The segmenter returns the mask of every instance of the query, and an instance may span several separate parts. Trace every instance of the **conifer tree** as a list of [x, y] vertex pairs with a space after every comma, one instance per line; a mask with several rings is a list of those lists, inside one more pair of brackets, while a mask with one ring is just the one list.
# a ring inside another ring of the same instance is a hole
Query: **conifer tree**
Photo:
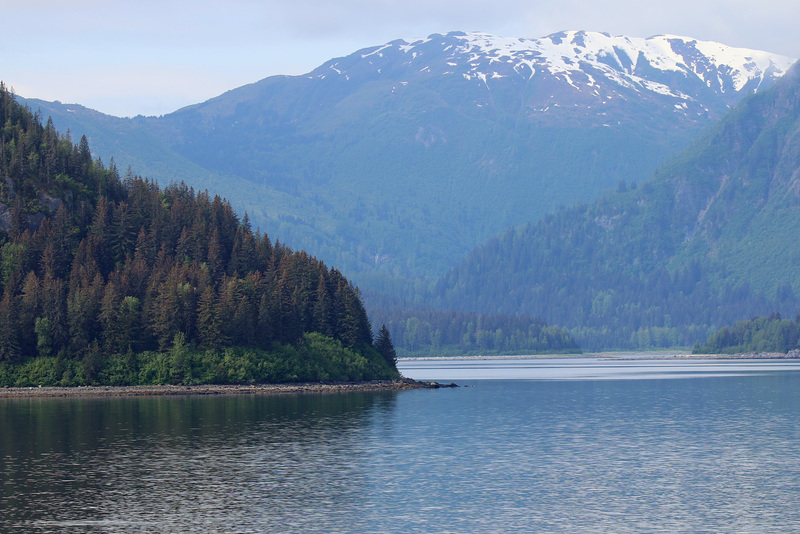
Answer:
[[105, 285], [104, 294], [101, 303], [101, 310], [99, 315], [99, 319], [102, 327], [103, 346], [106, 352], [111, 353], [115, 352], [119, 346], [119, 341], [121, 334], [119, 330], [119, 305], [121, 298], [118, 293], [115, 282], [110, 281]]
[[381, 329], [380, 329], [376, 340], [375, 347], [387, 363], [392, 367], [396, 367], [397, 358], [395, 350], [391, 340], [390, 334], [386, 326], [382, 325]]
[[140, 350], [142, 338], [141, 304], [138, 298], [131, 296], [125, 296], [120, 304], [118, 316], [119, 324], [117, 346], [117, 351], [122, 352], [131, 353]]
[[319, 273], [316, 292], [316, 299], [313, 310], [314, 324], [314, 330], [330, 337], [334, 337], [334, 326], [332, 321], [333, 307], [332, 299], [328, 287], [324, 270]]
[[3, 293], [3, 297], [0, 301], [0, 362], [7, 362], [11, 363], [16, 362], [22, 359], [23, 355], [21, 351], [21, 346], [19, 332], [19, 312], [15, 296], [15, 277], [13, 275], [12, 278], [6, 286]]
[[197, 326], [199, 342], [199, 347], [207, 349], [215, 349], [219, 348], [225, 344], [225, 340], [223, 336], [221, 319], [219, 307], [215, 293], [211, 286], [206, 286], [200, 296], [198, 301], [197, 318]]

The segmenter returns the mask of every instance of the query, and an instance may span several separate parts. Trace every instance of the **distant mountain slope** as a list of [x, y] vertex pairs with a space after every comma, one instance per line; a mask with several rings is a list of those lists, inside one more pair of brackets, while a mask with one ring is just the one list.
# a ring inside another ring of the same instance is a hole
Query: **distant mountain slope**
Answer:
[[[106, 165], [113, 159], [123, 174], [130, 168], [134, 174], [141, 174], [158, 181], [163, 187], [175, 182], [184, 181], [198, 189], [207, 189], [221, 195], [236, 199], [252, 198], [254, 186], [252, 182], [229, 175], [220, 175], [198, 165], [176, 153], [142, 126], [143, 117], [129, 119], [109, 116], [77, 104], [68, 104], [16, 97], [19, 102], [27, 105], [34, 111], [40, 111], [45, 121], [51, 116], [57, 129], [64, 132], [70, 130], [74, 140], [85, 134], [90, 143], [93, 155], [101, 158]], [[241, 214], [248, 207], [241, 201], [234, 200], [234, 206]]]
[[[535, 220], [560, 205], [590, 200], [621, 180], [636, 181], [648, 176], [664, 158], [679, 149], [744, 96], [771, 85], [792, 62], [786, 57], [672, 36], [638, 39], [586, 32], [566, 32], [539, 39], [508, 39], [477, 33], [455, 32], [412, 41], [399, 40], [332, 60], [305, 76], [274, 76], [163, 117], [122, 120], [145, 141], [129, 157], [143, 166], [134, 170], [163, 181], [170, 176], [146, 161], [151, 149], [163, 153], [170, 166], [187, 166], [171, 175], [190, 175], [199, 167], [198, 182], [214, 191], [218, 182], [235, 206], [247, 209], [257, 226], [346, 269], [365, 287], [390, 289], [389, 277], [435, 277], [473, 247], [505, 228]], [[77, 126], [74, 115], [62, 114], [59, 128]], [[108, 125], [97, 137], [120, 135]], [[103, 143], [90, 136], [95, 147]]]
[[655, 178], [635, 189], [607, 195], [593, 204], [564, 209], [533, 224], [510, 231], [477, 250], [439, 281], [437, 296], [441, 305], [479, 312], [526, 313], [573, 328], [584, 348], [608, 345], [634, 347], [651, 343], [659, 335], [663, 344], [693, 344], [724, 324], [774, 311], [795, 315], [800, 291], [800, 189], [800, 65], [796, 65], [774, 87], [744, 101], [683, 156], [660, 169]]

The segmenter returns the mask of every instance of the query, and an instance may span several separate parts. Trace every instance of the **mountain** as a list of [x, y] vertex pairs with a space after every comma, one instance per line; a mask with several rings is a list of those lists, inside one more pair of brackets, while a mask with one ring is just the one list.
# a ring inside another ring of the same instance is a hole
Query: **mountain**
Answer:
[[175, 183], [161, 190], [155, 183], [129, 174], [122, 180], [115, 168], [93, 159], [86, 136], [76, 145], [56, 131], [51, 120], [44, 125], [0, 84], [0, 263], [0, 386], [176, 383], [191, 384], [373, 379], [398, 377], [390, 341], [386, 334], [377, 348], [359, 292], [341, 273], [303, 252], [296, 252], [252, 230], [248, 218], [239, 219], [228, 202]]
[[744, 97], [772, 85], [792, 63], [790, 58], [672, 35], [642, 39], [579, 31], [558, 33], [541, 39], [503, 38], [480, 33], [454, 32], [416, 40], [398, 40], [331, 60], [304, 76], [273, 76], [162, 117], [108, 118], [78, 107], [28, 100], [29, 105], [52, 117], [59, 128], [86, 135], [104, 161], [116, 153], [116, 164], [164, 183], [176, 177], [227, 196], [237, 210], [246, 210], [257, 227], [342, 268], [364, 287], [402, 294], [409, 280], [438, 277], [471, 249], [509, 227], [536, 220], [559, 206], [591, 200], [620, 182], [639, 182]]
[[652, 179], [632, 189], [621, 183], [619, 190], [595, 202], [562, 209], [535, 223], [515, 228], [479, 247], [438, 282], [436, 298], [441, 306], [487, 313], [526, 313], [570, 328], [583, 348], [694, 345], [724, 325], [754, 316], [775, 312], [793, 316], [798, 310], [800, 290], [800, 153], [800, 63], [796, 65], [771, 88], [746, 99], [683, 154], [660, 168]]

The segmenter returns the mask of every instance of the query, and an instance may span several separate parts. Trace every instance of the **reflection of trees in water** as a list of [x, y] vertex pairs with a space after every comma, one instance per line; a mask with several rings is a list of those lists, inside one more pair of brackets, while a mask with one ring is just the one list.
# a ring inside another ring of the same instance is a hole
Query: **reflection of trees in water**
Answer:
[[300, 513], [303, 507], [336, 500], [341, 504], [357, 500], [359, 481], [370, 466], [363, 462], [370, 427], [387, 418], [396, 406], [396, 392], [267, 396], [161, 397], [98, 399], [30, 399], [6, 401], [0, 413], [0, 463], [2, 510], [0, 527], [33, 520], [120, 519], [141, 522], [145, 520], [187, 527], [187, 512], [212, 521], [238, 514], [251, 519], [268, 512], [279, 517], [289, 510]]

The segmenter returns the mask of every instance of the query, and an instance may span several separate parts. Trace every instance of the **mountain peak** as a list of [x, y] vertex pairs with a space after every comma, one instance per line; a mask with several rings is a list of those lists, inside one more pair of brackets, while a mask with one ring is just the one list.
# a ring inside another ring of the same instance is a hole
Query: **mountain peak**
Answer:
[[606, 33], [575, 30], [555, 33], [542, 38], [502, 37], [482, 32], [457, 31], [409, 40], [399, 39], [386, 44], [361, 50], [347, 57], [332, 60], [313, 72], [310, 77], [324, 78], [334, 73], [346, 79], [366, 72], [410, 78], [428, 75], [457, 75], [489, 85], [488, 80], [508, 78], [529, 82], [553, 78], [580, 91], [595, 93], [599, 100], [622, 96], [625, 91], [652, 93], [677, 99], [676, 103], [697, 101], [700, 93], [712, 91], [722, 96], [728, 106], [737, 102], [743, 93], [757, 92], [765, 82], [769, 85], [784, 74], [795, 60], [785, 56], [674, 35], [658, 35], [646, 38], [615, 36]]

